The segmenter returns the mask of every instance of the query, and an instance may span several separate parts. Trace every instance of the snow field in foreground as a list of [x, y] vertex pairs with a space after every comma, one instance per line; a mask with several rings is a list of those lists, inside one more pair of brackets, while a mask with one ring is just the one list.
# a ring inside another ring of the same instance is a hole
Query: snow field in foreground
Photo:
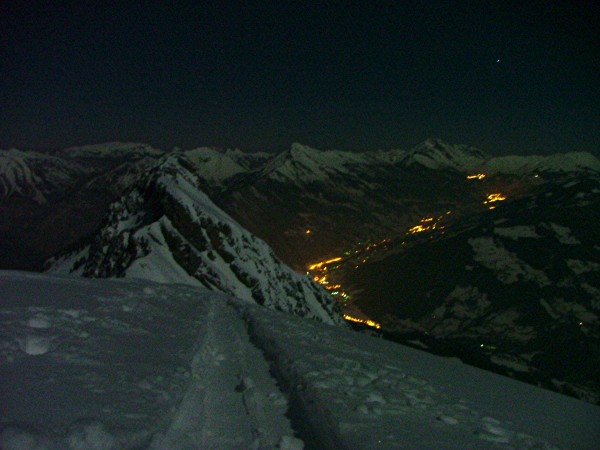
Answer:
[[419, 448], [594, 448], [599, 439], [600, 409], [595, 406], [386, 341], [247, 304], [225, 296], [182, 285], [164, 285], [132, 280], [94, 280], [0, 271], [0, 444], [3, 449], [246, 448]]

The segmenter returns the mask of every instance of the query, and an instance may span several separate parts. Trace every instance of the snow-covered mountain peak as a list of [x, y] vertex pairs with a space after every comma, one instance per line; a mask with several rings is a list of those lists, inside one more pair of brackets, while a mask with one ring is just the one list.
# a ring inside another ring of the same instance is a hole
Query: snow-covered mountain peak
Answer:
[[249, 167], [244, 163], [244, 153], [238, 150], [228, 150], [224, 151], [206, 147], [202, 147], [186, 151], [183, 153], [186, 158], [193, 163], [198, 174], [211, 183], [220, 185], [225, 181], [235, 175], [247, 171]]
[[268, 245], [241, 227], [236, 221], [214, 204], [202, 190], [204, 180], [195, 172], [193, 164], [182, 154], [174, 154], [166, 157], [133, 186], [127, 194], [111, 205], [110, 210], [97, 234], [83, 249], [51, 262], [50, 271], [56, 273], [71, 273], [94, 278], [111, 278], [116, 277], [139, 278], [160, 282], [199, 285], [272, 308], [332, 323], [343, 323], [337, 303], [326, 291], [307, 277], [299, 275], [279, 260]]
[[74, 177], [87, 171], [78, 164], [51, 155], [30, 151], [23, 151], [13, 148], [9, 150], [0, 150], [0, 202], [16, 194], [34, 201], [39, 204], [47, 202], [47, 196], [57, 189], [63, 189], [74, 184]]
[[444, 142], [440, 139], [431, 138], [418, 145], [408, 152], [404, 163], [409, 166], [416, 163], [432, 169], [438, 169], [449, 168], [460, 171], [469, 170], [482, 165], [490, 157], [482, 151], [476, 148], [464, 145], [453, 145]]
[[333, 177], [350, 173], [350, 166], [358, 164], [368, 164], [373, 158], [371, 154], [332, 150], [323, 151], [295, 142], [288, 151], [283, 152], [271, 159], [262, 171], [264, 175], [281, 182], [291, 182], [299, 186], [303, 186], [315, 182], [327, 182]]
[[91, 158], [95, 159], [104, 158], [140, 158], [149, 156], [153, 157], [157, 157], [163, 154], [164, 152], [149, 145], [140, 143], [109, 142], [105, 143], [66, 148], [57, 153], [61, 156], [73, 158]]
[[298, 142], [294, 142], [290, 147], [289, 152], [294, 158], [310, 157], [314, 157], [318, 154], [324, 152], [323, 150], [320, 150]]

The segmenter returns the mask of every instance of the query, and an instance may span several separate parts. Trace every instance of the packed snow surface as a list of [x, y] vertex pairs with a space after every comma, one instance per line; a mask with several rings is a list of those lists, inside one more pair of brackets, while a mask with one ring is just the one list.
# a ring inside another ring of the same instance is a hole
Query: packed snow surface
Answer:
[[599, 407], [461, 364], [455, 359], [446, 359], [369, 336], [252, 305], [221, 294], [182, 285], [167, 285], [138, 280], [97, 280], [13, 272], [0, 272], [0, 444], [2, 449], [121, 449], [346, 448], [594, 448], [600, 438], [600, 411]]

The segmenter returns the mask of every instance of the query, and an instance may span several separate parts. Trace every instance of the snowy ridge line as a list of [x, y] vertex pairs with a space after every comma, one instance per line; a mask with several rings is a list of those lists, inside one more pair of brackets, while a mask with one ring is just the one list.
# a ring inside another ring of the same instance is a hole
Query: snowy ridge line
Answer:
[[[318, 448], [466, 448], [561, 448], [577, 447], [590, 449], [600, 434], [597, 421], [599, 411], [593, 406], [464, 365], [458, 362], [343, 330], [321, 325], [317, 327], [294, 318], [282, 322], [270, 311], [257, 315], [254, 308], [241, 306], [251, 339], [271, 363], [271, 371], [289, 391], [290, 414], [298, 413], [307, 427], [298, 430], [300, 437], [310, 446], [312, 437]], [[544, 413], [539, 416], [532, 411], [543, 404]], [[564, 424], [565, 414], [572, 416], [569, 425]], [[532, 424], [531, 414], [536, 414], [536, 423]]]
[[288, 410], [286, 415], [290, 418], [292, 427], [299, 437], [309, 448], [330, 449], [334, 450], [338, 449], [351, 448], [345, 446], [333, 418], [323, 410], [315, 406], [310, 398], [304, 395], [305, 384], [299, 373], [286, 369], [294, 367], [294, 361], [286, 356], [284, 352], [278, 352], [278, 345], [274, 338], [267, 335], [260, 329], [260, 325], [249, 311], [242, 305], [236, 302], [232, 305], [238, 310], [245, 322], [250, 341], [264, 356], [269, 363], [271, 372], [287, 397]]
[[268, 244], [250, 233], [214, 203], [202, 189], [202, 180], [179, 155], [167, 158], [134, 184], [129, 192], [111, 205], [100, 227], [81, 251], [49, 260], [46, 265], [50, 272], [101, 278], [126, 277], [146, 279], [159, 282], [178, 282], [195, 285], [201, 285], [252, 302], [319, 320], [344, 326], [337, 302], [321, 287], [306, 277], [295, 272], [278, 258]]
[[216, 293], [209, 300], [208, 312], [204, 319], [207, 326], [204, 334], [199, 338], [198, 347], [191, 364], [191, 377], [184, 396], [165, 431], [155, 436], [149, 448], [154, 450], [179, 448], [204, 449], [249, 448], [256, 449], [302, 449], [302, 442], [294, 437], [294, 433], [286, 417], [287, 403], [269, 372], [269, 367], [259, 351], [250, 343], [245, 324], [231, 305], [231, 298]]

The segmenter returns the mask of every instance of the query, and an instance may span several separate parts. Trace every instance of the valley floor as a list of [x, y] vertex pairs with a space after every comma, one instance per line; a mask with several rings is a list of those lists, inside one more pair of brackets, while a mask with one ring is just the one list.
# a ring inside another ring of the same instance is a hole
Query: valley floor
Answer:
[[299, 448], [594, 448], [600, 439], [600, 411], [598, 407], [464, 365], [457, 360], [438, 357], [383, 340], [247, 304], [220, 294], [182, 285], [161, 285], [143, 281], [91, 280], [17, 272], [0, 272], [0, 442], [2, 449], [149, 448], [154, 449]]

